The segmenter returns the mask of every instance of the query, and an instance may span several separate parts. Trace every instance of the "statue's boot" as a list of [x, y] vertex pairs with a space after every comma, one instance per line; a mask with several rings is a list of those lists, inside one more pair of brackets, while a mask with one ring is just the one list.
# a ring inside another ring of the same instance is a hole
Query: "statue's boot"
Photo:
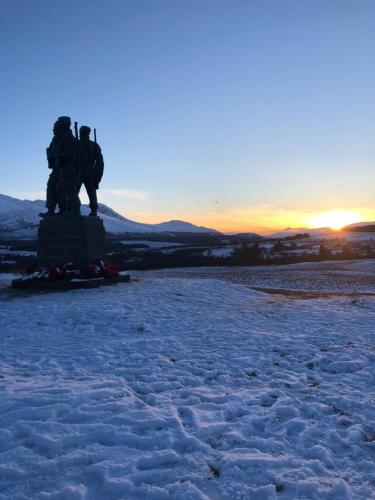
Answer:
[[43, 213], [39, 213], [39, 217], [43, 217], [42, 218], [50, 216], [54, 216], [55, 214], [56, 213], [52, 210], [48, 210], [48, 211]]
[[81, 216], [81, 213], [79, 208], [75, 209], [73, 209], [68, 211], [64, 213], [64, 215], [69, 216], [78, 217], [76, 216]]
[[97, 210], [91, 210], [90, 214], [88, 215], [91, 216], [97, 216]]

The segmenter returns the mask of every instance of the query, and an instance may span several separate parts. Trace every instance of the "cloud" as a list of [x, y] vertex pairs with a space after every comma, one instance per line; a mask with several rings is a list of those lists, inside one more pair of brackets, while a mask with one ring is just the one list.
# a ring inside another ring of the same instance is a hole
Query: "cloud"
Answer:
[[118, 198], [123, 198], [140, 201], [145, 201], [149, 198], [150, 193], [138, 190], [126, 189], [104, 189], [101, 191], [110, 196], [112, 196]]

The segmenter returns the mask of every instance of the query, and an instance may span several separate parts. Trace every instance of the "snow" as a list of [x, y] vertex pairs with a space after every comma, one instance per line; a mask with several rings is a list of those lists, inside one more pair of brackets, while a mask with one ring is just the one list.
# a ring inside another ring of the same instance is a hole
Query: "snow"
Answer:
[[[375, 497], [375, 428], [374, 367], [375, 297], [300, 300], [255, 292], [245, 283], [233, 282], [218, 269], [195, 271], [189, 277], [178, 271], [135, 273], [137, 279], [130, 283], [90, 290], [30, 295], [0, 295], [0, 499], [167, 499], [366, 499]], [[375, 261], [365, 261], [353, 267], [344, 263], [330, 279], [332, 289], [342, 286], [338, 274], [358, 276], [372, 273]], [[313, 278], [326, 272], [324, 265], [309, 270]], [[285, 266], [285, 275], [293, 275], [298, 266]], [[0, 278], [2, 287], [10, 275]]]
[[274, 245], [274, 242], [260, 242], [259, 244], [259, 248], [267, 250], [269, 250], [273, 249]]
[[24, 209], [26, 206], [31, 207], [33, 206], [33, 202], [26, 200], [19, 200], [19, 199], [4, 195], [0, 195], [0, 213], [12, 212], [17, 210]]
[[0, 255], [5, 255], [24, 256], [36, 256], [38, 252], [34, 251], [18, 250], [12, 249], [8, 246], [0, 245]]
[[[0, 228], [11, 236], [23, 238], [36, 236], [37, 228], [40, 221], [39, 213], [46, 211], [44, 201], [40, 200], [33, 201], [12, 199], [15, 203], [10, 203], [5, 195], [0, 195]], [[110, 233], [117, 234], [128, 232], [150, 232], [150, 226], [138, 223], [127, 219], [112, 215], [113, 211], [104, 205], [100, 205], [99, 213], [100, 217], [103, 221], [106, 231]], [[81, 212], [84, 215], [89, 215], [90, 209], [86, 205], [82, 205]], [[100, 209], [102, 210], [107, 213], [101, 213]], [[15, 207], [9, 211], [9, 207]]]
[[210, 248], [206, 250], [202, 253], [206, 256], [221, 257], [227, 257], [231, 256], [235, 247], [233, 246], [235, 245], [231, 246], [227, 245], [229, 246], [218, 248]]
[[348, 241], [375, 241], [375, 233], [373, 232], [352, 232], [348, 231], [348, 232], [343, 233], [342, 238]]
[[124, 245], [143, 245], [154, 250], [170, 247], [174, 247], [179, 248], [177, 247], [183, 246], [183, 244], [174, 242], [162, 241], [140, 240], [123, 240], [119, 242]]
[[283, 288], [297, 290], [302, 290], [349, 292], [375, 292], [375, 259], [365, 259], [357, 261], [353, 260], [345, 261], [326, 261], [302, 263], [278, 266], [227, 267], [210, 267], [188, 268], [168, 269], [161, 271], [148, 271], [147, 275], [158, 277], [167, 277], [217, 279], [252, 287]]

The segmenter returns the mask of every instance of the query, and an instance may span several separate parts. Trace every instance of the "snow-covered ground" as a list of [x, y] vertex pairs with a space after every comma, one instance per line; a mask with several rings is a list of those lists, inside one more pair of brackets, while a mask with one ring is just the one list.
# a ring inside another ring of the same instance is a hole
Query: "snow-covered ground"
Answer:
[[229, 245], [226, 246], [221, 248], [210, 248], [204, 251], [203, 255], [207, 256], [220, 257], [228, 257], [232, 255], [235, 246]]
[[181, 246], [182, 244], [180, 243], [164, 241], [139, 240], [124, 240], [119, 242], [124, 245], [144, 245], [151, 249], [155, 250], [160, 249], [171, 247], [175, 247], [177, 248]]
[[288, 265], [240, 267], [210, 267], [167, 269], [160, 271], [147, 271], [146, 276], [161, 277], [197, 278], [212, 279], [217, 279], [245, 285], [252, 287], [279, 288], [302, 290], [334, 291], [343, 292], [375, 292], [375, 259], [366, 259], [368, 260], [332, 261], [309, 262]]
[[[138, 281], [99, 289], [20, 296], [4, 293], [0, 297], [0, 499], [301, 499], [375, 499], [375, 298], [359, 296], [303, 300], [256, 292], [246, 283], [223, 277], [223, 270], [205, 270], [203, 279], [196, 270], [186, 277], [183, 271], [136, 273]], [[331, 281], [332, 290], [342, 286], [338, 275], [373, 274], [373, 260], [357, 264], [343, 264]], [[285, 276], [305, 271], [304, 266], [285, 266]], [[309, 272], [314, 281], [319, 272], [319, 265]], [[10, 278], [9, 274], [0, 278], [0, 288]], [[321, 263], [320, 274], [328, 272]]]
[[4, 255], [21, 256], [36, 256], [37, 252], [36, 251], [22, 250], [16, 250], [12, 249], [8, 246], [0, 245], [0, 255]]

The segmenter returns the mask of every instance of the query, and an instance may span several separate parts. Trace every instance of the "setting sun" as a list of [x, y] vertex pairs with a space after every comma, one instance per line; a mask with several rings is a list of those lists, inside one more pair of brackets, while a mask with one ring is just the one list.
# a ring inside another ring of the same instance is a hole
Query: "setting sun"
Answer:
[[336, 230], [339, 230], [345, 226], [353, 223], [361, 221], [361, 217], [354, 212], [351, 211], [337, 210], [320, 213], [314, 216], [309, 221], [312, 227], [329, 227]]

